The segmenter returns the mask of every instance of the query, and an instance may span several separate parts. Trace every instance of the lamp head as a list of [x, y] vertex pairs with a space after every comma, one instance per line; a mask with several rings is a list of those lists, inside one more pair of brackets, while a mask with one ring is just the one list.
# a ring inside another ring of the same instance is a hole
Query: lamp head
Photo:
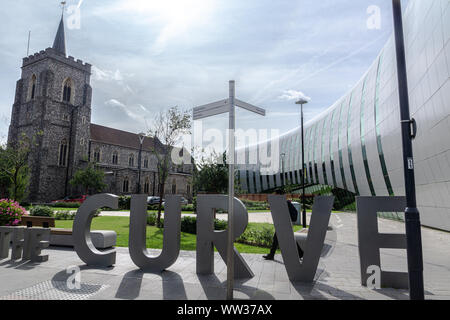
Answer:
[[141, 145], [142, 144], [146, 136], [146, 134], [145, 133], [141, 133], [139, 134], [138, 134]]
[[304, 98], [300, 98], [296, 103], [296, 104], [301, 105], [307, 104], [309, 102], [308, 100]]

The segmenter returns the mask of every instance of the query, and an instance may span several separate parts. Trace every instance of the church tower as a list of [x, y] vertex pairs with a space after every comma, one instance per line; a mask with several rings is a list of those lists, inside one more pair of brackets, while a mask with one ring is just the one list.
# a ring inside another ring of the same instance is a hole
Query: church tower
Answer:
[[15, 98], [12, 110], [11, 122], [9, 130], [8, 144], [14, 145], [24, 136], [35, 139], [29, 159], [30, 177], [28, 196], [28, 201], [50, 201], [63, 198], [71, 193], [71, 187], [69, 182], [75, 171], [87, 161], [90, 135], [92, 89], [90, 85], [91, 65], [67, 56], [64, 22], [62, 15], [53, 46], [23, 59], [21, 79], [17, 82]]

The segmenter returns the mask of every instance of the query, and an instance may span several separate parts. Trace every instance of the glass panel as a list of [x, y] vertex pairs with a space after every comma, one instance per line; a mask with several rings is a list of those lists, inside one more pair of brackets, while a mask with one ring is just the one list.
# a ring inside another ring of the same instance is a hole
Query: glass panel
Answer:
[[342, 114], [344, 106], [344, 102], [343, 101], [340, 107], [340, 111], [338, 129], [338, 151], [339, 157], [340, 171], [344, 189], [348, 190], [346, 182], [344, 167], [343, 162], [342, 143], [341, 138], [342, 118]]
[[351, 138], [352, 130], [351, 132], [352, 118], [352, 111], [353, 91], [350, 98], [350, 99], [348, 111], [347, 128], [347, 139], [348, 151], [349, 163], [352, 179], [353, 184], [356, 195], [359, 195], [359, 192], [354, 168], [352, 152]]
[[362, 95], [361, 103], [360, 124], [360, 132], [362, 152], [363, 161], [365, 170], [366, 176], [370, 190], [372, 196], [376, 196], [376, 195], [371, 177], [370, 170], [368, 163], [366, 147], [365, 140], [365, 133], [366, 135], [365, 128], [365, 95], [366, 91], [367, 75], [364, 81]]
[[384, 155], [381, 139], [380, 125], [379, 110], [379, 101], [380, 79], [381, 71], [383, 58], [383, 54], [381, 54], [378, 65], [377, 78], [376, 82], [375, 99], [375, 105], [374, 103], [375, 110], [374, 115], [375, 113], [375, 122], [377, 138], [377, 147], [379, 155], [380, 162], [387, 190], [390, 196], [394, 196], [394, 192], [392, 186], [388, 172]]
[[332, 176], [333, 184], [334, 187], [337, 187], [334, 164], [333, 145], [334, 124], [334, 122], [336, 110], [333, 110], [331, 120], [330, 129], [329, 144], [330, 164]]
[[318, 134], [319, 124], [317, 123], [315, 127], [315, 132], [313, 150], [314, 171], [315, 175], [316, 183], [318, 184], [320, 183], [318, 173], [317, 160], [316, 155], [317, 157], [317, 147], [319, 142], [318, 141]]
[[325, 156], [325, 143], [326, 135], [325, 137], [326, 128], [326, 124], [329, 116], [328, 116], [324, 119], [323, 124], [322, 133], [321, 150], [321, 154], [322, 168], [324, 180], [325, 185], [328, 185], [328, 179], [326, 171]]

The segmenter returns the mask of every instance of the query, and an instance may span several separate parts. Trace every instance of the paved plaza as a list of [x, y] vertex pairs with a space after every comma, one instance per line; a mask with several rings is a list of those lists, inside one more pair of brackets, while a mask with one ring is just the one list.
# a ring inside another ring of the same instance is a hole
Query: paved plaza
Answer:
[[[49, 255], [49, 261], [41, 264], [14, 262], [7, 260], [0, 261], [0, 299], [49, 299], [53, 300], [108, 299], [191, 300], [224, 299], [226, 290], [226, 267], [217, 253], [215, 257], [215, 275], [197, 276], [195, 252], [182, 251], [178, 260], [171, 268], [161, 274], [143, 273], [133, 264], [126, 248], [117, 248], [117, 261], [115, 267], [105, 268], [94, 268], [85, 266], [72, 249], [52, 248], [46, 251]], [[408, 299], [408, 290], [390, 289], [370, 290], [360, 285], [359, 259], [356, 228], [356, 215], [351, 213], [332, 214], [332, 216], [326, 242], [332, 248], [325, 251], [320, 262], [315, 282], [311, 284], [299, 283], [291, 283], [288, 279], [283, 263], [281, 255], [277, 255], [275, 261], [265, 261], [261, 255], [243, 254], [244, 258], [255, 274], [255, 278], [236, 282], [236, 299], [289, 300], [324, 299], [353, 300]], [[450, 299], [450, 233], [423, 228], [423, 239], [426, 299]], [[406, 250], [382, 250], [382, 270], [406, 271]], [[71, 266], [79, 266], [81, 270], [81, 287], [71, 289], [67, 285], [69, 275], [66, 270]], [[397, 233], [404, 232], [404, 223], [380, 219], [380, 232], [388, 232]], [[158, 255], [158, 250], [153, 250], [154, 255]]]

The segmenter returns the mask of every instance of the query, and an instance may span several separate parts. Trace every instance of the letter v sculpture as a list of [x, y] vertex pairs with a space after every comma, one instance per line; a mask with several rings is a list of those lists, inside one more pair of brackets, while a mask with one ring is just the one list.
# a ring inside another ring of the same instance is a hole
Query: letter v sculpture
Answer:
[[333, 196], [320, 196], [316, 197], [314, 202], [310, 224], [305, 243], [301, 246], [304, 252], [303, 261], [300, 260], [297, 249], [298, 237], [294, 233], [286, 198], [285, 196], [269, 195], [269, 202], [274, 223], [277, 236], [286, 270], [291, 281], [306, 282], [313, 282], [320, 258], [324, 243], [334, 200]]

